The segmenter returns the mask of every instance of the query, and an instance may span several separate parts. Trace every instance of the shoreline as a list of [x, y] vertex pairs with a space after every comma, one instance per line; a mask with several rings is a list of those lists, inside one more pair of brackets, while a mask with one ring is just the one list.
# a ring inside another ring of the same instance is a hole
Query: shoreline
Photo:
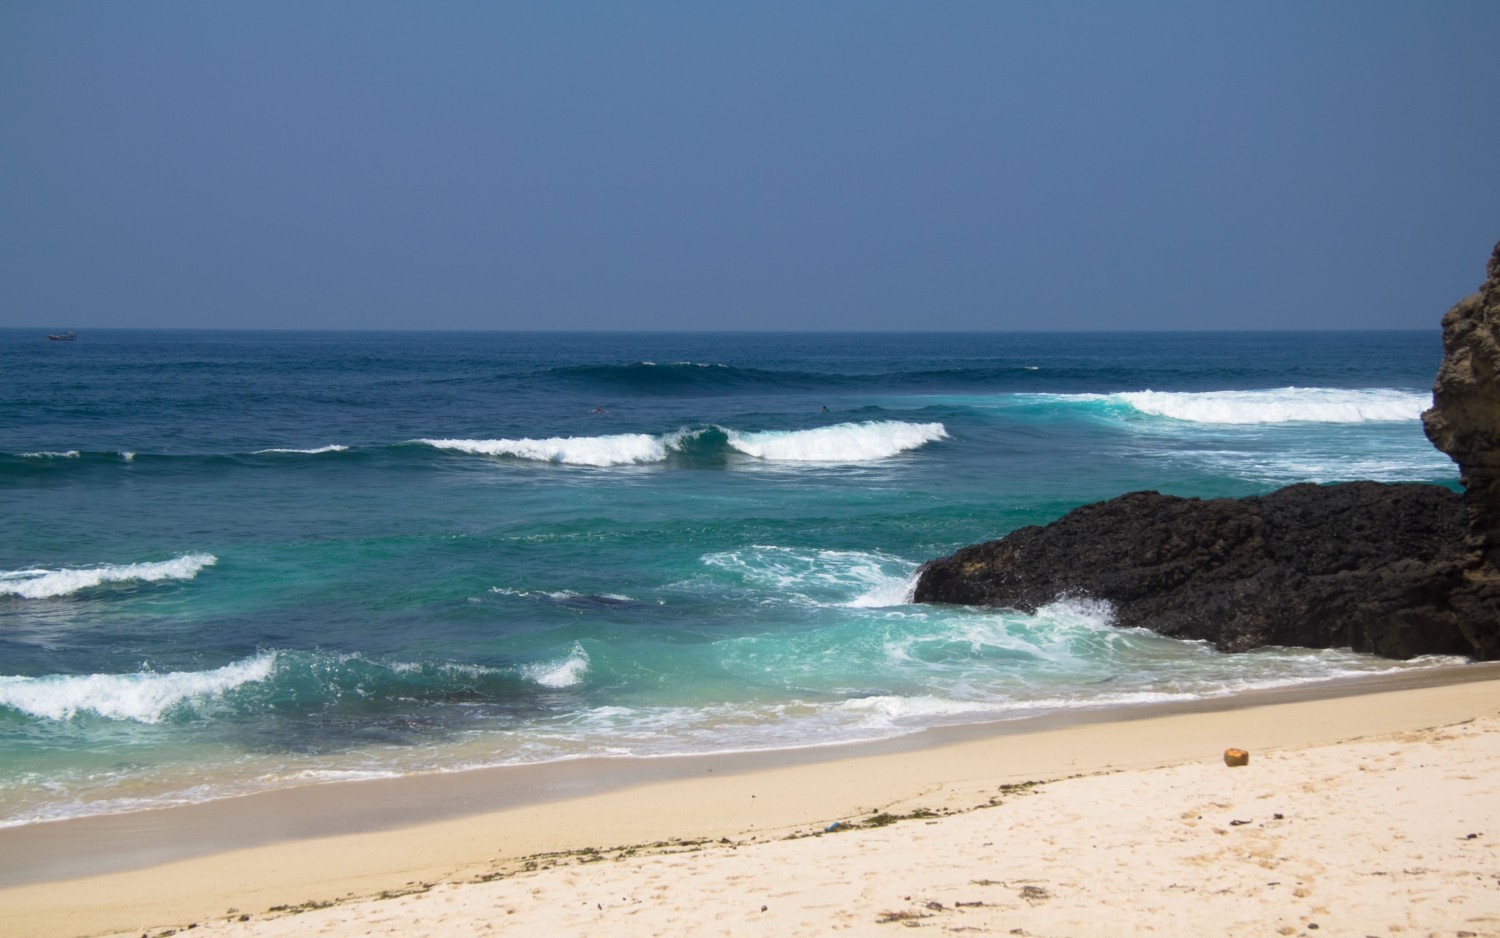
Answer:
[[[709, 774], [727, 776], [875, 757], [917, 753], [979, 741], [1049, 732], [1087, 725], [1125, 723], [1181, 714], [1204, 713], [1500, 679], [1500, 661], [1356, 676], [1179, 701], [1058, 710], [1031, 716], [938, 726], [884, 739], [780, 749], [660, 756], [595, 756], [538, 763], [303, 784], [189, 803], [53, 820], [0, 828], [0, 888], [118, 872], [217, 853], [322, 837], [379, 832], [596, 795]], [[70, 846], [81, 839], [89, 843], [92, 852], [81, 856]]]
[[885, 741], [810, 749], [644, 759], [598, 759], [298, 787], [187, 806], [0, 828], [0, 907], [17, 935], [87, 935], [185, 925], [240, 909], [257, 915], [275, 906], [330, 902], [482, 877], [501, 866], [542, 854], [691, 840], [761, 843], [878, 812], [965, 811], [984, 804], [1002, 786], [1216, 761], [1230, 745], [1261, 753], [1319, 746], [1452, 724], [1500, 712], [1500, 664], [1490, 663], [1354, 678], [1187, 702], [1058, 714], [1023, 720], [939, 728]]

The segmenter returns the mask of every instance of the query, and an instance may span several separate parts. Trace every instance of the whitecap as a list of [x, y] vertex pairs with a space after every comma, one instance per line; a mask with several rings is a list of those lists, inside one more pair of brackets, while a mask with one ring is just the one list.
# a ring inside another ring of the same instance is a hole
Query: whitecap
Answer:
[[478, 455], [505, 456], [522, 459], [563, 464], [605, 467], [660, 462], [667, 457], [667, 444], [663, 439], [643, 434], [619, 434], [593, 437], [555, 437], [544, 439], [420, 439], [415, 442], [442, 449]]
[[746, 432], [725, 429], [729, 446], [745, 455], [776, 462], [861, 463], [882, 460], [949, 436], [941, 423], [916, 424], [897, 421], [869, 421], [861, 423], [847, 423], [806, 430]]
[[46, 598], [66, 595], [106, 583], [139, 581], [150, 582], [172, 579], [184, 580], [194, 578], [201, 569], [218, 563], [216, 556], [205, 553], [193, 553], [168, 561], [52, 570], [34, 569], [0, 572], [0, 595], [10, 595], [30, 599]]
[[559, 689], [575, 686], [582, 682], [587, 672], [590, 663], [588, 655], [580, 645], [575, 643], [570, 653], [565, 658], [525, 665], [520, 669], [523, 677], [545, 687]]
[[1179, 392], [1140, 391], [1120, 393], [1108, 396], [1143, 414], [1194, 423], [1238, 425], [1296, 423], [1354, 424], [1372, 422], [1400, 422], [1417, 420], [1431, 404], [1430, 394], [1393, 389], [1288, 388], [1241, 391]]
[[80, 451], [76, 450], [71, 450], [67, 451], [41, 451], [27, 452], [19, 454], [22, 458], [37, 459], [77, 459], [81, 457]]
[[314, 455], [345, 451], [349, 449], [347, 445], [332, 444], [321, 447], [301, 449], [295, 448], [271, 448], [254, 451], [254, 455], [267, 454], [301, 454]]
[[129, 674], [53, 675], [41, 677], [0, 676], [0, 704], [43, 719], [67, 720], [82, 712], [90, 712], [106, 718], [147, 723], [158, 723], [168, 711], [181, 703], [215, 698], [243, 684], [264, 680], [271, 675], [275, 662], [275, 652], [268, 652], [209, 671], [160, 673], [145, 671]]

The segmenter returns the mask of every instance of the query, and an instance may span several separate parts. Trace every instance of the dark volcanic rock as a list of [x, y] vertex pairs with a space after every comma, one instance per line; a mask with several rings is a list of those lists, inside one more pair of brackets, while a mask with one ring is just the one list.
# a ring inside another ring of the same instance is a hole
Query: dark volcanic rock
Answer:
[[1179, 638], [1207, 639], [1226, 652], [1263, 646], [1348, 647], [1396, 658], [1428, 654], [1464, 654], [1483, 660], [1500, 659], [1500, 244], [1495, 247], [1484, 286], [1443, 316], [1443, 364], [1433, 388], [1433, 409], [1421, 415], [1428, 437], [1461, 467], [1465, 497], [1438, 486], [1355, 482], [1332, 486], [1296, 485], [1260, 498], [1197, 500], [1143, 491], [1083, 507], [1044, 527], [1030, 527], [927, 564], [916, 582], [916, 602], [963, 603], [1033, 610], [1063, 596], [1087, 596], [1112, 602], [1118, 626], [1139, 626]]
[[1268, 644], [1351, 648], [1399, 658], [1431, 653], [1475, 655], [1476, 649], [1446, 597], [1462, 583], [1464, 514], [1460, 495], [1438, 486], [1360, 482], [1329, 486], [1297, 485], [1257, 498], [1200, 500], [1139, 492], [1077, 509], [1048, 526], [1021, 528], [1001, 540], [969, 547], [922, 568], [915, 601], [995, 606], [1032, 611], [1061, 597], [1077, 595], [1110, 601], [1120, 627], [1144, 627], [1171, 637], [1208, 640], [1224, 651], [1242, 651]]
[[1113, 603], [1117, 625], [1144, 627], [1165, 635], [1210, 641], [1224, 651], [1240, 651], [1268, 644], [1352, 648], [1392, 657], [1450, 653], [1500, 660], [1500, 247], [1497, 243], [1481, 291], [1461, 301], [1443, 318], [1445, 355], [1434, 388], [1434, 407], [1422, 416], [1428, 437], [1460, 465], [1464, 497], [1437, 486], [1354, 483], [1332, 486], [1296, 485], [1260, 498], [1199, 501], [1141, 492], [1078, 509], [1051, 525], [1020, 529], [998, 541], [977, 545], [926, 565], [919, 576], [915, 600], [1008, 607], [1031, 611], [1062, 596], [1088, 596]]

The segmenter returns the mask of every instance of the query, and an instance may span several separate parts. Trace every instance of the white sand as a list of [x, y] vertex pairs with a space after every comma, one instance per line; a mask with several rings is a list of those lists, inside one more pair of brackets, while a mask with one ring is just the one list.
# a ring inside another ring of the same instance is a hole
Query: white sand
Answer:
[[[413, 827], [244, 850], [142, 870], [0, 891], [0, 933], [21, 935], [152, 934], [196, 924], [193, 935], [745, 935], [902, 934], [903, 926], [1000, 935], [1497, 935], [1500, 926], [1500, 683], [1491, 681], [1208, 713], [1183, 714], [965, 742], [936, 749], [655, 783], [556, 803]], [[704, 836], [710, 843], [523, 859], [522, 846], [549, 843], [564, 850], [637, 844], [673, 836]], [[904, 815], [923, 808], [942, 814], [878, 827], [856, 826], [878, 809]], [[1220, 756], [1232, 744], [1252, 750], [1250, 766], [1228, 769]], [[341, 899], [337, 905], [293, 914], [269, 907]], [[429, 885], [426, 891], [386, 899], [363, 897]], [[1029, 789], [1006, 788], [1037, 777], [1052, 779]], [[840, 816], [846, 830], [823, 833]]]

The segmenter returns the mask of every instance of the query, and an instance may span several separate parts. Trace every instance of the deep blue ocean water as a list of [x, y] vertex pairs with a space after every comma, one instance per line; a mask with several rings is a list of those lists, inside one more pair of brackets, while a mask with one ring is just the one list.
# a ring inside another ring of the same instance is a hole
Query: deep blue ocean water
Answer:
[[1419, 423], [1442, 352], [1438, 331], [1341, 334], [526, 334], [101, 331], [54, 343], [35, 330], [0, 331], [0, 824], [195, 800], [306, 782], [608, 754], [641, 755], [823, 745], [913, 732], [933, 724], [1004, 719], [1058, 709], [1180, 699], [1434, 662], [1395, 663], [1344, 652], [1273, 649], [1238, 656], [1109, 626], [1109, 609], [1079, 597], [1033, 614], [907, 604], [921, 562], [1131, 489], [1206, 497], [1262, 493], [1292, 482], [1367, 479], [1458, 484], [1454, 465], [1426, 442]]

